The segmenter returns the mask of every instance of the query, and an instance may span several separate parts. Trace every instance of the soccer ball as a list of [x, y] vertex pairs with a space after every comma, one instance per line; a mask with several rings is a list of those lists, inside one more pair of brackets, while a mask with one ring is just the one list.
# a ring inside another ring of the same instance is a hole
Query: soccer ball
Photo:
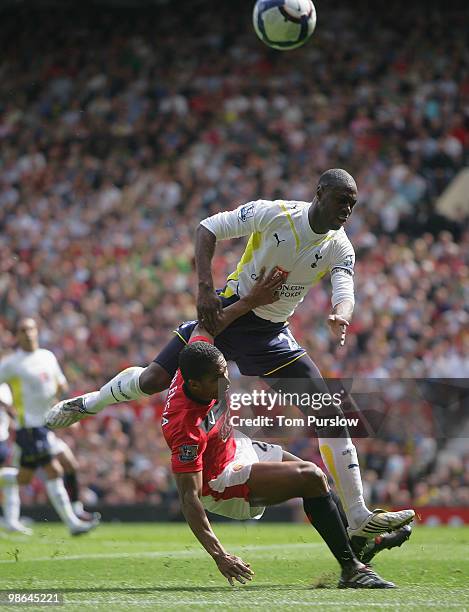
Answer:
[[316, 24], [316, 11], [312, 0], [257, 0], [253, 12], [253, 24], [257, 35], [266, 45], [279, 50], [290, 50], [301, 46], [307, 41], [314, 31]]

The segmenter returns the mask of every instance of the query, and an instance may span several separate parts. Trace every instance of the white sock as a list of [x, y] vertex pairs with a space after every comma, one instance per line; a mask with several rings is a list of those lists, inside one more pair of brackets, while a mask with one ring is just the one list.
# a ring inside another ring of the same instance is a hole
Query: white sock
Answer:
[[18, 469], [14, 467], [4, 467], [0, 469], [0, 488], [5, 487], [3, 486], [7, 485], [17, 484]]
[[0, 468], [0, 486], [3, 491], [3, 499], [2, 506], [5, 523], [7, 525], [13, 525], [19, 522], [20, 516], [20, 503], [19, 488], [17, 484], [17, 476], [18, 472], [17, 468], [9, 467]]
[[344, 438], [319, 438], [319, 445], [322, 459], [333, 479], [346, 514], [350, 528], [357, 528], [371, 513], [365, 504], [361, 476], [356, 449], [349, 436]]
[[74, 513], [70, 501], [69, 497], [64, 486], [62, 477], [46, 481], [46, 487], [49, 499], [60, 518], [69, 528], [77, 527], [81, 525], [82, 523]]
[[72, 508], [74, 512], [77, 516], [83, 513], [84, 511], [83, 503], [80, 501], [74, 501], [76, 502], [72, 502]]
[[86, 410], [93, 413], [99, 412], [109, 405], [132, 400], [149, 397], [149, 395], [145, 393], [140, 389], [139, 380], [141, 374], [145, 368], [135, 366], [126, 369], [118, 374], [101, 388], [99, 392], [94, 392], [86, 395], [84, 403]]

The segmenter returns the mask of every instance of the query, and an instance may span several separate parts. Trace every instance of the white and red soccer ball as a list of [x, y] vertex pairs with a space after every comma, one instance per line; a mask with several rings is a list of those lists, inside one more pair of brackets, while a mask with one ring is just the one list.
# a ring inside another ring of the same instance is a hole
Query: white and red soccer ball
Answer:
[[253, 24], [257, 35], [266, 45], [279, 50], [290, 50], [302, 46], [310, 37], [314, 31], [316, 24], [316, 11], [312, 0], [257, 0], [253, 12]]

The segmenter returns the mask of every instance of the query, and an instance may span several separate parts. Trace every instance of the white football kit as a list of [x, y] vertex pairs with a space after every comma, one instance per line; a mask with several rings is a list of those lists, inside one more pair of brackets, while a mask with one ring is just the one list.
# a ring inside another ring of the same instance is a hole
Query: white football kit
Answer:
[[[9, 430], [10, 418], [5, 409], [0, 405], [0, 442], [4, 442], [8, 440], [9, 436]], [[12, 397], [10, 387], [5, 383], [2, 384], [0, 384], [0, 404], [4, 404], [9, 407], [12, 403]]]
[[200, 221], [202, 225], [215, 235], [217, 241], [250, 235], [248, 243], [235, 271], [227, 277], [227, 285], [222, 295], [229, 297], [236, 294], [242, 297], [247, 295], [254, 284], [262, 267], [268, 271], [277, 266], [288, 272], [288, 276], [280, 291], [280, 298], [277, 302], [254, 309], [255, 314], [263, 319], [274, 322], [283, 322], [289, 318], [312, 286], [328, 273], [332, 274], [332, 307], [347, 299], [354, 302], [353, 273], [355, 258], [354, 250], [343, 228], [329, 231], [325, 234], [315, 234], [308, 223], [309, 202], [275, 200], [277, 201], [257, 200], [243, 205], [234, 210], [219, 213]]
[[11, 389], [13, 404], [17, 413], [16, 422], [17, 428], [25, 428], [44, 427], [44, 416], [56, 400], [58, 385], [66, 385], [66, 380], [55, 356], [51, 351], [41, 348], [31, 352], [24, 351], [20, 349], [3, 359], [0, 363], [0, 383], [6, 382]]

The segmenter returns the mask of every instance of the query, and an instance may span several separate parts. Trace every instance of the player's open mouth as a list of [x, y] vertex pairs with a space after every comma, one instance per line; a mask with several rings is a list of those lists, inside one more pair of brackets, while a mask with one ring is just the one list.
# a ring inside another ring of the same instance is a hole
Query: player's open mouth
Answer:
[[349, 216], [344, 216], [346, 217], [337, 217], [338, 221], [342, 222], [340, 223], [345, 223], [347, 221], [348, 217]]

